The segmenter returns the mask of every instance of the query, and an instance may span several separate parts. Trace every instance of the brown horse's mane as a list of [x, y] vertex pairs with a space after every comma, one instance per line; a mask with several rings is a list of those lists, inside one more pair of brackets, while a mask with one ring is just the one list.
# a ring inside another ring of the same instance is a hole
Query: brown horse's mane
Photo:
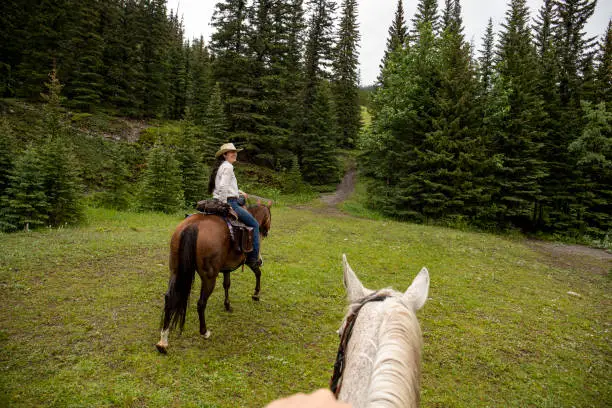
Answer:
[[259, 204], [260, 205], [256, 205], [248, 207], [248, 211], [257, 219], [260, 225], [259, 227], [262, 237], [267, 237], [269, 231], [271, 226], [271, 212], [268, 206]]

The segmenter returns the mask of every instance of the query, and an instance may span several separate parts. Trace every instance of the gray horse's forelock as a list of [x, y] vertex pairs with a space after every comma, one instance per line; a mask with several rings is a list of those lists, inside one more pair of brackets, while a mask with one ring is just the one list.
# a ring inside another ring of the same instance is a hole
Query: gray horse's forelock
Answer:
[[422, 343], [422, 336], [418, 321], [413, 311], [409, 310], [398, 298], [393, 301], [389, 301], [384, 313], [384, 317], [379, 329], [378, 338], [378, 346], [372, 370], [367, 402], [365, 406], [370, 407], [418, 407], [420, 392], [420, 367]]

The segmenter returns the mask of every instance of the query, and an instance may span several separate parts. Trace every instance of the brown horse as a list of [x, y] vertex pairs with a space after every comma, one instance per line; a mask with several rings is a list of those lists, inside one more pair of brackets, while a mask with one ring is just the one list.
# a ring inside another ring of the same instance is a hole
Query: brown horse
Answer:
[[[181, 331], [184, 326], [188, 302], [196, 270], [200, 276], [202, 283], [199, 300], [197, 306], [200, 324], [200, 334], [209, 339], [211, 333], [207, 328], [205, 320], [205, 310], [208, 299], [214, 289], [219, 271], [224, 275], [223, 285], [225, 292], [224, 306], [227, 311], [231, 311], [229, 297], [230, 273], [245, 262], [246, 255], [233, 247], [227, 223], [221, 216], [198, 213], [190, 216], [180, 223], [173, 234], [170, 245], [170, 276], [163, 315], [161, 337], [156, 346], [161, 353], [167, 353], [169, 331], [178, 325]], [[266, 236], [271, 226], [271, 213], [269, 207], [264, 205], [257, 205], [247, 209], [260, 224], [260, 238]], [[260, 282], [261, 272], [259, 267], [252, 268], [256, 278], [256, 284], [252, 300], [259, 300]]]

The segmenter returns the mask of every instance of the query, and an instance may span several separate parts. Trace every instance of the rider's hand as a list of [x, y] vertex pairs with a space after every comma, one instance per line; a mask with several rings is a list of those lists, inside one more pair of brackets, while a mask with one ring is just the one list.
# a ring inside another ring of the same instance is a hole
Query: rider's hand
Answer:
[[350, 408], [350, 404], [337, 401], [329, 389], [320, 389], [310, 394], [306, 395], [302, 393], [296, 394], [292, 396], [274, 401], [266, 406], [265, 408]]

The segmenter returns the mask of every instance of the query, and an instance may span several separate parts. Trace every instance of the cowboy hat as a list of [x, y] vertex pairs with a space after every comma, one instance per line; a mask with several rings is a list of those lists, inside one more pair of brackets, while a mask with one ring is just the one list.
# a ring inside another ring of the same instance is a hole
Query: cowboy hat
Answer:
[[242, 149], [237, 149], [234, 145], [233, 143], [225, 143], [227, 144], [223, 144], [220, 149], [216, 152], [215, 157], [218, 157], [223, 154], [230, 151], [234, 151], [238, 152], [244, 150]]

